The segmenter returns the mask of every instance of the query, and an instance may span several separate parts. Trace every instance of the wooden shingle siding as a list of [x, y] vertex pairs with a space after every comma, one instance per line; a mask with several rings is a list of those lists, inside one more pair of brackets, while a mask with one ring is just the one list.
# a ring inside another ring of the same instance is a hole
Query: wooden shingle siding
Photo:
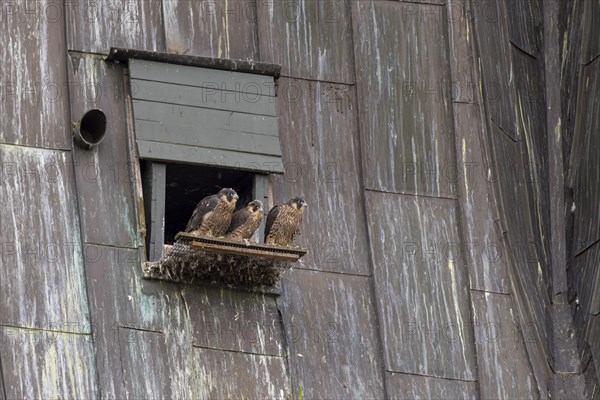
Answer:
[[267, 173], [282, 173], [283, 169], [277, 126], [274, 83], [273, 77], [244, 73], [145, 61], [130, 59], [131, 89], [135, 121], [136, 136], [140, 157], [151, 160], [215, 165]]

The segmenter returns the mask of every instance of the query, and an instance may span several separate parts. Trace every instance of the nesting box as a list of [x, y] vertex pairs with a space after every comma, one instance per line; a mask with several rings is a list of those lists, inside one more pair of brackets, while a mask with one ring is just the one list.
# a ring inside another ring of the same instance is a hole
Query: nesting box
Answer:
[[144, 277], [150, 279], [159, 279], [185, 283], [198, 282], [213, 285], [235, 287], [249, 287], [272, 286], [278, 282], [284, 272], [291, 268], [293, 264], [306, 254], [307, 250], [302, 248], [239, 242], [229, 239], [197, 236], [181, 232], [176, 235], [174, 246], [168, 249], [160, 260], [155, 262], [146, 262], [144, 266]]

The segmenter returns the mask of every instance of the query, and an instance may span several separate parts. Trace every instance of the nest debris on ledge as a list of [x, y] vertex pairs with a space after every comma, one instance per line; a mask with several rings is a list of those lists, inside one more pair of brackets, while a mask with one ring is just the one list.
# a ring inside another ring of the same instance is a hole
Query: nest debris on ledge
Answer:
[[188, 283], [196, 281], [213, 285], [236, 287], [274, 286], [284, 272], [291, 268], [292, 264], [306, 254], [308, 250], [297, 247], [287, 247], [241, 242], [223, 238], [196, 236], [181, 232], [176, 237], [173, 245], [163, 256], [159, 261], [144, 263], [144, 278], [151, 279], [157, 279]]

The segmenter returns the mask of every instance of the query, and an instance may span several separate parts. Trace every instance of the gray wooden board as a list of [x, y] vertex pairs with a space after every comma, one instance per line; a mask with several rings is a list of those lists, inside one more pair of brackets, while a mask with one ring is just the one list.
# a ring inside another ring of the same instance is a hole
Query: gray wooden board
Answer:
[[86, 245], [84, 249], [85, 253], [86, 276], [91, 310], [94, 322], [106, 328], [118, 325], [153, 331], [162, 331], [168, 324], [168, 304], [178, 287], [176, 284], [142, 279], [142, 249], [115, 248], [106, 246]]
[[162, 26], [161, 1], [153, 0], [133, 0], [125, 2], [98, 2], [94, 0], [67, 0], [65, 4], [64, 12], [66, 16], [67, 41], [69, 49], [95, 53], [108, 53], [111, 47], [122, 47], [156, 51], [163, 51], [165, 46]]
[[575, 254], [579, 253], [593, 243], [600, 239], [600, 210], [598, 206], [600, 199], [600, 168], [598, 168], [598, 154], [600, 154], [600, 135], [592, 133], [600, 131], [600, 58], [592, 63], [583, 67], [579, 90], [577, 118], [573, 148], [571, 158], [576, 162], [570, 174], [574, 175], [573, 184], [573, 194], [575, 207], [574, 224], [574, 246]]
[[579, 82], [581, 67], [582, 39], [583, 41], [583, 24], [579, 22], [583, 19], [584, 6], [588, 2], [559, 2], [559, 13], [563, 18], [563, 27], [561, 31], [566, 39], [566, 44], [562, 50], [561, 67], [561, 85], [560, 89], [561, 105], [561, 133], [563, 153], [563, 168], [565, 171], [565, 181], [569, 168], [569, 157], [571, 150], [571, 146], [574, 142], [575, 118], [577, 111]]
[[475, 359], [471, 330], [468, 275], [464, 253], [464, 244], [459, 234], [459, 225], [455, 200], [439, 199], [374, 192], [367, 192], [366, 198], [368, 223], [373, 236], [371, 240], [375, 283], [383, 334], [386, 369], [390, 371], [472, 381], [476, 380]]
[[600, 274], [598, 271], [598, 265], [600, 265], [600, 242], [598, 242], [575, 257], [572, 265], [569, 271], [569, 298], [578, 297], [580, 306], [585, 314], [600, 314]]
[[470, 287], [474, 289], [502, 293], [510, 293], [510, 282], [508, 274], [509, 259], [507, 254], [503, 251], [504, 245], [502, 235], [498, 230], [495, 221], [492, 183], [488, 181], [486, 159], [482, 142], [484, 135], [485, 122], [478, 104], [454, 104], [454, 116], [457, 141], [457, 149], [459, 185], [461, 216], [461, 225], [467, 263], [469, 269]]
[[[100, 380], [99, 384], [102, 395], [107, 398], [125, 398], [136, 385], [142, 385], [147, 376], [137, 376], [138, 382], [123, 382], [121, 347], [126, 346], [131, 337], [136, 338], [136, 332], [121, 329], [126, 327], [154, 332], [169, 332], [169, 352], [178, 355], [171, 361], [164, 353], [149, 353], [143, 356], [142, 361], [151, 364], [157, 360], [162, 364], [168, 361], [177, 372], [179, 368], [192, 368], [182, 348], [182, 355], [176, 352], [183, 346], [191, 346], [191, 339], [180, 301], [179, 286], [172, 283], [146, 280], [142, 278], [142, 249], [132, 249], [104, 246], [86, 245], [84, 250], [88, 291], [93, 324], [93, 334]], [[179, 373], [172, 372], [173, 381], [178, 383], [178, 394], [189, 395], [185, 390], [187, 379]], [[182, 362], [183, 367], [177, 363]], [[121, 345], [121, 341], [127, 342]]]
[[[207, 113], [207, 117], [218, 127], [214, 130], [208, 129], [204, 124], [190, 125], [167, 121], [147, 121], [136, 118], [135, 125], [136, 132], [139, 139], [151, 141], [228, 150], [235, 150], [250, 153], [281, 156], [281, 149], [278, 137], [270, 135], [256, 134], [231, 130], [227, 128], [228, 119], [220, 119], [213, 113]], [[142, 107], [140, 104], [137, 108]]]
[[67, 332], [89, 333], [89, 315], [84, 274], [75, 184], [72, 174], [73, 163], [70, 152], [5, 145], [0, 145], [1, 184], [0, 189], [0, 207], [2, 211], [2, 228], [0, 232], [0, 261], [0, 292], [4, 295], [0, 305], [0, 324], [44, 329], [54, 325]]
[[370, 274], [366, 228], [364, 220], [364, 208], [361, 189], [355, 89], [346, 85], [313, 82], [280, 78], [280, 91], [297, 94], [278, 97], [279, 120], [286, 175], [272, 178], [273, 204], [281, 204], [296, 196], [302, 196], [309, 205], [304, 214], [301, 235], [295, 243], [310, 250], [298, 266], [304, 268], [366, 275]]
[[[439, 15], [443, 16], [438, 23], [424, 23], [418, 18], [407, 18], [403, 13], [403, 4], [396, 2], [361, 1], [353, 2], [358, 98], [359, 103], [361, 142], [363, 150], [365, 187], [377, 190], [447, 197], [456, 197], [455, 179], [450, 174], [455, 166], [455, 153], [446, 149], [454, 147], [454, 135], [451, 117], [452, 109], [449, 96], [445, 95], [445, 84], [451, 80], [449, 64], [447, 21], [442, 7]], [[432, 5], [416, 5], [418, 11], [429, 9]]]
[[282, 75], [307, 79], [351, 84], [355, 82], [353, 60], [350, 0], [304, 1], [299, 0], [273, 1], [257, 0], [258, 28], [261, 60], [282, 65]]
[[249, 94], [237, 92], [224, 91], [201, 87], [195, 87], [180, 85], [174, 85], [170, 83], [152, 81], [140, 80], [133, 78], [131, 81], [132, 95], [134, 102], [134, 109], [136, 105], [135, 100], [142, 100], [212, 109], [246, 113], [256, 115], [276, 116], [275, 107], [275, 101], [273, 97], [254, 94]]
[[99, 398], [94, 356], [95, 356], [91, 335], [72, 334], [60, 332], [54, 332], [7, 327], [0, 327], [0, 355], [2, 359], [3, 375], [7, 399], [40, 398], [48, 399], [69, 398]]
[[[277, 138], [278, 134], [276, 117], [233, 112], [185, 106], [166, 104], [144, 101], [135, 101], [135, 116], [136, 120], [161, 123], [163, 129], [167, 129], [170, 125], [176, 124], [186, 127], [202, 128], [203, 134], [209, 135], [207, 140], [216, 141], [225, 141], [226, 134], [234, 135], [253, 134], [259, 134]], [[136, 131], [137, 136], [143, 138], [154, 132]], [[175, 132], [169, 132], [168, 136], [169, 140], [175, 140]], [[152, 138], [156, 136], [148, 136]]]
[[134, 59], [129, 59], [129, 66], [132, 78], [142, 80], [163, 82], [186, 86], [210, 88], [217, 90], [233, 92], [242, 92], [250, 94], [257, 94], [265, 96], [274, 96], [275, 94], [273, 77], [242, 72], [206, 68]]
[[180, 0], [161, 1], [164, 13], [166, 44], [167, 52], [174, 53], [236, 59], [259, 59], [256, 5], [254, 0], [202, 1]]
[[[449, 43], [451, 74], [452, 78], [447, 91], [451, 94], [453, 102], [466, 103], [473, 103], [475, 99], [476, 91], [478, 87], [473, 78], [473, 72], [475, 65], [475, 60], [471, 37], [470, 38], [473, 28], [466, 0], [451, 0], [448, 5]], [[441, 9], [436, 12], [442, 13]]]
[[396, 400], [403, 399], [470, 399], [474, 400], [479, 398], [477, 395], [477, 383], [475, 382], [452, 380], [424, 376], [387, 372], [386, 375], [386, 381], [388, 398]]
[[260, 398], [279, 399], [296, 398], [290, 392], [290, 381], [286, 366], [285, 358], [201, 348], [194, 348], [192, 351], [197, 359], [197, 379], [198, 385], [193, 397], [216, 399], [256, 399]]
[[474, 35], [478, 44], [480, 69], [482, 70], [482, 81], [480, 85], [488, 111], [490, 117], [496, 124], [502, 128], [503, 133], [507, 135], [513, 140], [519, 140], [518, 132], [515, 128], [516, 121], [513, 106], [512, 93], [513, 89], [510, 84], [511, 70], [508, 33], [506, 23], [505, 3], [497, 0], [478, 1], [473, 7]]
[[42, 2], [36, 1], [31, 3], [19, 2], [2, 2], [2, 18], [0, 18], [0, 29], [3, 33], [0, 38], [0, 116], [0, 143], [59, 149], [70, 149], [72, 145], [68, 115], [68, 100], [69, 92], [67, 84], [63, 9], [62, 2]]
[[295, 396], [302, 387], [303, 398], [383, 398], [383, 369], [370, 278], [367, 277], [294, 269], [284, 276], [283, 281], [284, 294], [282, 298], [281, 307], [289, 350], [289, 361], [292, 380], [292, 389]]
[[542, 272], [543, 285], [551, 292], [550, 285], [549, 257], [550, 245], [549, 239], [550, 235], [550, 208], [548, 152], [548, 135], [546, 122], [546, 107], [544, 75], [538, 72], [544, 68], [543, 60], [534, 58], [514, 47], [512, 51], [513, 66], [516, 72], [515, 81], [515, 103], [517, 107], [517, 128], [520, 132], [519, 136], [525, 140], [521, 146], [524, 161], [527, 191], [528, 208], [532, 223], [532, 235]]
[[84, 241], [90, 243], [135, 247], [137, 243], [137, 229], [133, 191], [133, 184], [135, 177], [127, 148], [127, 117], [125, 113], [125, 88], [123, 82], [123, 67], [104, 62], [101, 57], [71, 51], [69, 55], [69, 81], [71, 85], [71, 121], [80, 120], [89, 109], [99, 108], [106, 114], [107, 124], [104, 140], [96, 148], [89, 150], [75, 146], [74, 151], [75, 166], [74, 171], [77, 184], [78, 196]]
[[521, 326], [516, 319], [516, 313], [511, 300], [511, 296], [497, 294], [472, 291], [472, 297], [475, 327], [475, 338], [477, 345], [478, 374], [481, 398], [497, 399], [506, 398], [538, 398], [537, 384], [529, 362], [524, 340], [533, 340], [530, 325]]
[[585, 1], [583, 6], [584, 10], [582, 15], [583, 19], [582, 48], [582, 63], [586, 64], [596, 58], [600, 55], [600, 42], [597, 37], [600, 37], [600, 26], [597, 19], [600, 12], [600, 1], [596, 0], [591, 0], [589, 1]]
[[146, 230], [146, 244], [148, 251], [148, 261], [158, 261], [163, 256], [165, 219], [165, 199], [166, 177], [166, 164], [149, 162], [143, 178], [144, 192], [144, 207], [147, 223], [150, 223]]
[[165, 399], [177, 397], [171, 391], [171, 378], [170, 363], [164, 360], [169, 357], [166, 342], [165, 335], [159, 332], [150, 332], [124, 328], [119, 328], [119, 346], [121, 365], [125, 387], [126, 398], [151, 399]]
[[142, 140], [138, 140], [138, 151], [141, 158], [158, 161], [203, 164], [218, 167], [232, 168], [267, 173], [283, 173], [283, 166], [280, 157], [216, 149], [157, 142], [153, 142]]
[[510, 41], [521, 50], [534, 57], [538, 56], [540, 51], [542, 35], [542, 25], [541, 4], [536, 0], [523, 0], [519, 1], [506, 1], [507, 22]]
[[510, 138], [503, 134], [495, 124], [491, 123], [491, 128], [488, 133], [488, 141], [490, 145], [492, 178], [497, 196], [502, 227], [505, 231], [506, 253], [512, 265], [511, 271], [512, 279], [522, 292], [520, 299], [524, 302], [522, 306], [527, 313], [527, 318], [534, 320], [536, 329], [542, 343], [546, 346], [548, 342], [547, 319], [548, 306], [550, 302], [547, 285], [544, 275], [544, 255], [538, 253], [540, 237], [533, 234], [534, 228], [532, 222], [531, 210], [527, 207], [529, 203], [528, 182], [529, 177], [524, 164], [524, 157], [522, 153], [522, 142], [513, 142]]
[[183, 295], [190, 316], [193, 329], [193, 345], [201, 347], [276, 356], [284, 356], [286, 348], [282, 325], [274, 297], [242, 291], [235, 291], [222, 288], [195, 287], [184, 290]]

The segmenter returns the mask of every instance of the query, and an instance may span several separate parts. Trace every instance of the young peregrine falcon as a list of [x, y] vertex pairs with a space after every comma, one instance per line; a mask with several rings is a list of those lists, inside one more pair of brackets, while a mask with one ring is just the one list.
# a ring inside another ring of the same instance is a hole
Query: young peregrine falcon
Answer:
[[209, 196], [201, 200], [196, 207], [186, 227], [185, 231], [194, 235], [199, 235], [213, 237], [220, 237], [224, 235], [231, 222], [236, 203], [239, 197], [233, 189], [229, 188], [219, 190], [218, 194]]
[[300, 233], [300, 229], [303, 213], [308, 204], [300, 197], [291, 198], [288, 203], [275, 206], [269, 213], [266, 224], [265, 233], [265, 243], [272, 245], [289, 246]]
[[227, 230], [225, 237], [228, 238], [241, 241], [251, 239], [258, 228], [259, 227], [263, 217], [263, 207], [262, 202], [258, 200], [255, 200], [248, 203], [247, 207], [234, 213], [231, 224]]

